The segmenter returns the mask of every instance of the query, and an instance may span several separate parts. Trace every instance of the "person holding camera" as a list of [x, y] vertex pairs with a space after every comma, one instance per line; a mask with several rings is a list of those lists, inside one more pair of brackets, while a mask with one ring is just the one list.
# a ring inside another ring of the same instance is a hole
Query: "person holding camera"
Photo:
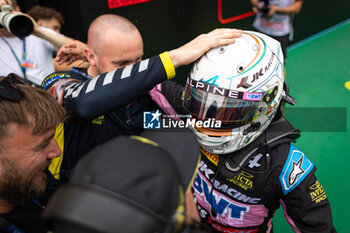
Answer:
[[64, 23], [64, 19], [62, 14], [54, 9], [53, 8], [37, 5], [33, 7], [26, 13], [28, 14], [36, 21], [39, 26], [41, 26], [49, 28], [57, 32], [57, 33], [61, 33], [61, 29]]
[[53, 52], [57, 50], [63, 45], [74, 40], [70, 38], [57, 33], [49, 29], [38, 26], [30, 16], [14, 10], [19, 8], [14, 0], [0, 0], [0, 49], [1, 53], [0, 60], [0, 65], [2, 68], [0, 71], [0, 75], [5, 76], [11, 72], [19, 75], [35, 85], [40, 85], [43, 78], [54, 71], [54, 64], [52, 58]]
[[286, 64], [286, 60], [287, 54], [286, 49], [289, 41], [293, 39], [293, 21], [294, 15], [299, 13], [302, 8], [303, 0], [250, 0], [253, 7], [253, 11], [257, 14], [255, 19], [253, 23], [253, 27], [258, 31], [270, 36], [275, 39], [281, 43], [282, 50]]

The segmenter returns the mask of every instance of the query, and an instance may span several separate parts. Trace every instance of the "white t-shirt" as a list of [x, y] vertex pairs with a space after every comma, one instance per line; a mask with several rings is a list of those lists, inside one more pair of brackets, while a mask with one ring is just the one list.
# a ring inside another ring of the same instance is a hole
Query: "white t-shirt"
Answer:
[[[8, 45], [3, 39], [5, 39], [9, 44], [12, 48], [14, 52], [17, 56], [20, 62], [26, 66], [26, 73], [27, 79], [37, 85], [40, 85], [43, 79], [48, 75], [54, 72], [53, 56], [54, 47], [51, 43], [45, 40], [40, 38], [33, 35], [30, 35], [25, 38], [26, 48], [26, 61], [23, 63], [23, 40], [17, 37], [4, 37], [0, 38], [0, 75], [5, 76], [12, 72], [17, 74], [23, 78], [23, 73], [20, 66]], [[53, 31], [46, 28], [43, 30], [48, 30], [51, 32], [56, 33]]]
[[[284, 36], [289, 34], [292, 33], [293, 28], [292, 27], [292, 18], [291, 20], [292, 15], [290, 14], [274, 14], [269, 18], [263, 17], [261, 13], [259, 12], [256, 17], [253, 23], [253, 26], [259, 31], [268, 35], [275, 36]], [[286, 0], [272, 1], [270, 0], [270, 4], [277, 5], [280, 7], [284, 7], [289, 6], [293, 4], [295, 0]]]

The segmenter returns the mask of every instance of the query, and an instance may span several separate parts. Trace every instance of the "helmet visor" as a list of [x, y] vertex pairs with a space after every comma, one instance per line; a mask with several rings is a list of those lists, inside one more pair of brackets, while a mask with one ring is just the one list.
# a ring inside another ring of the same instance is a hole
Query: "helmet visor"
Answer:
[[[256, 93], [238, 92], [221, 88], [191, 80], [189, 81], [193, 83], [187, 83], [184, 98], [184, 106], [187, 111], [192, 114], [192, 117], [201, 120], [211, 119], [220, 120], [223, 126], [230, 127], [231, 128], [236, 127], [250, 123], [258, 117], [267, 107], [266, 102], [262, 100], [263, 93]], [[200, 88], [198, 88], [198, 83], [200, 83]]]

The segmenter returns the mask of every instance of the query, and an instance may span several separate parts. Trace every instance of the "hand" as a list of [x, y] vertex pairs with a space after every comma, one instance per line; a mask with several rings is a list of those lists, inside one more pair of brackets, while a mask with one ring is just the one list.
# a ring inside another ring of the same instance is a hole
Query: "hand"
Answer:
[[197, 37], [191, 41], [184, 45], [179, 48], [169, 51], [170, 56], [174, 66], [176, 68], [182, 65], [187, 65], [193, 62], [199, 58], [205, 53], [211, 49], [217, 47], [226, 45], [231, 44], [235, 42], [235, 38], [241, 37], [242, 33], [242, 30], [236, 29], [216, 29], [206, 34], [202, 34]]
[[[22, 15], [31, 20], [33, 25], [33, 29], [32, 33], [34, 33], [35, 29], [36, 31], [38, 27], [35, 21], [31, 16], [20, 11], [16, 8], [12, 8], [12, 4], [11, 0], [0, 0], [0, 12], [2, 8], [2, 6], [6, 5], [10, 5], [11, 6], [11, 10], [13, 14], [18, 14]], [[5, 26], [3, 26], [0, 30], [0, 35], [7, 37], [12, 37], [17, 36], [10, 32], [10, 29]]]
[[256, 14], [260, 13], [259, 12], [260, 7], [256, 5], [253, 5], [252, 7], [252, 11]]
[[1, 6], [4, 5], [12, 5], [10, 0], [0, 0], [0, 8], [1, 10]]
[[74, 40], [74, 41], [64, 45], [60, 48], [55, 59], [56, 62], [60, 65], [64, 64], [69, 65], [73, 63], [74, 61], [79, 60], [87, 61], [84, 50], [87, 48], [87, 44], [77, 40]]
[[197, 227], [199, 227], [201, 220], [200, 215], [199, 217], [198, 209], [195, 203], [193, 195], [190, 189], [186, 194], [186, 214], [187, 218], [186, 219], [186, 223], [187, 225], [191, 225]]
[[274, 5], [270, 5], [269, 7], [269, 11], [267, 15], [268, 19], [269, 18], [278, 11], [279, 7]]
[[250, 0], [250, 2], [252, 5], [252, 10], [255, 14], [259, 14], [258, 13], [261, 7], [259, 3], [259, 0]]

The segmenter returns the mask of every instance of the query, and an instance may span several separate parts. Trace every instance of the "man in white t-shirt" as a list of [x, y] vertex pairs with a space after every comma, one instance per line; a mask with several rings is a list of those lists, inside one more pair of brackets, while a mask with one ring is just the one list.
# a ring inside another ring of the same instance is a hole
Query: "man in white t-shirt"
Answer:
[[[32, 34], [24, 38], [17, 37], [11, 33], [4, 27], [0, 27], [0, 75], [6, 76], [8, 74], [12, 72], [24, 77], [29, 81], [36, 85], [40, 85], [43, 78], [54, 71], [54, 66], [52, 58], [53, 52], [54, 50], [58, 50], [62, 45], [72, 41], [72, 39], [57, 33], [52, 30], [35, 25]], [[0, 7], [3, 5], [11, 5], [13, 10], [14, 9], [18, 8], [14, 0], [0, 0]]]
[[277, 40], [281, 43], [282, 51], [286, 62], [286, 48], [288, 44], [288, 41], [293, 39], [293, 28], [292, 23], [294, 15], [299, 13], [302, 7], [303, 0], [249, 0], [253, 6], [253, 10], [257, 15], [253, 23], [254, 28], [259, 31], [263, 33], [272, 37]]

